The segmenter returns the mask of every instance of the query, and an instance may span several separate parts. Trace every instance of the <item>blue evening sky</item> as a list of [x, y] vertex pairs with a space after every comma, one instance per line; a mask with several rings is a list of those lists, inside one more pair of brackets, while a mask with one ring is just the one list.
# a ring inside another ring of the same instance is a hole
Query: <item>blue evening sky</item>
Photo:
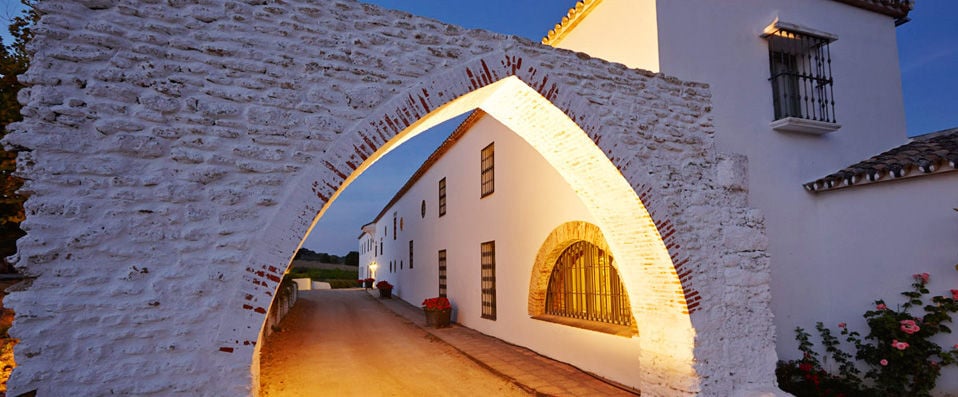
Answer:
[[[912, 136], [958, 126], [958, 8], [958, 0], [918, 0], [910, 16], [912, 21], [897, 28], [898, 44], [908, 135]], [[454, 119], [427, 132], [398, 148], [378, 162], [346, 189], [313, 231], [305, 246], [315, 251], [341, 255], [357, 248], [357, 239], [361, 225], [370, 222], [425, 158], [451, 131], [461, 119]], [[419, 15], [470, 28], [477, 28], [522, 36], [538, 42], [564, 15], [576, 0], [366, 0], [370, 3]], [[7, 27], [9, 18], [21, 11], [19, 0], [0, 0], [0, 23]], [[5, 28], [2, 33], [4, 44], [12, 42]]]

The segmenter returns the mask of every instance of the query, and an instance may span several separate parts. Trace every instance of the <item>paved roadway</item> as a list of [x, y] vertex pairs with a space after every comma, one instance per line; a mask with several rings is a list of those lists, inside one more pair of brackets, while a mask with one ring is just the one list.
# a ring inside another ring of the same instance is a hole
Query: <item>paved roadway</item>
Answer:
[[526, 396], [530, 395], [505, 379], [481, 367], [458, 351], [387, 308], [361, 289], [300, 291], [299, 300], [281, 324], [282, 330], [267, 338], [261, 353], [261, 396], [448, 396], [463, 395]]

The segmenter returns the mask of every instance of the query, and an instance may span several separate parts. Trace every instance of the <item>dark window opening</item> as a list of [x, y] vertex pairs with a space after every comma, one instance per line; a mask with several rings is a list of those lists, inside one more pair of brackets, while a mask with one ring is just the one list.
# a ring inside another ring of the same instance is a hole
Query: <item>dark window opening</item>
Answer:
[[481, 243], [481, 305], [482, 303], [481, 318], [496, 320], [496, 288], [495, 265], [495, 241]]
[[446, 297], [447, 291], [446, 257], [447, 255], [446, 250], [438, 250], [438, 271], [439, 293], [439, 297]]
[[494, 193], [494, 143], [492, 143], [482, 149], [481, 154], [481, 198]]
[[446, 215], [446, 178], [442, 178], [439, 182], [439, 196], [438, 201], [439, 217]]
[[770, 68], [775, 121], [791, 117], [832, 123], [836, 123], [829, 43], [833, 39], [778, 28], [772, 33], [765, 35], [769, 48]]

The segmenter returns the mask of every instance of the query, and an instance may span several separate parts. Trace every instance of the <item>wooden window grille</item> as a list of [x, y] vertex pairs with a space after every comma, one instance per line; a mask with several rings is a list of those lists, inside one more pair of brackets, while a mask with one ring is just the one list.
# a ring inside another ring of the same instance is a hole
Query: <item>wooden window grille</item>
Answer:
[[447, 254], [446, 250], [438, 250], [438, 272], [439, 294], [440, 297], [447, 297], [447, 266], [446, 262]]
[[494, 193], [494, 143], [492, 143], [482, 149], [481, 154], [481, 198]]
[[614, 266], [612, 256], [587, 241], [578, 241], [564, 250], [557, 261], [550, 277], [546, 300], [546, 314], [577, 319], [627, 326], [631, 326], [632, 318], [627, 294]]
[[482, 307], [481, 318], [496, 320], [496, 289], [495, 266], [495, 241], [481, 243], [481, 281]]
[[442, 178], [439, 182], [438, 193], [439, 194], [438, 201], [439, 217], [446, 215], [446, 178]]

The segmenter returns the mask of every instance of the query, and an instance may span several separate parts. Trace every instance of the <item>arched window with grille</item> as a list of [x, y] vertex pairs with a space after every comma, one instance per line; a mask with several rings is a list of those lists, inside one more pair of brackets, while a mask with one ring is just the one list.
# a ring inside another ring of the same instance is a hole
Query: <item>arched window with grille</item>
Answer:
[[627, 293], [614, 266], [614, 259], [610, 254], [593, 244], [586, 241], [578, 241], [569, 246], [559, 255], [551, 274], [546, 295], [544, 315], [577, 320], [578, 326], [608, 332], [609, 330], [580, 323], [583, 321], [632, 328], [632, 317]]

